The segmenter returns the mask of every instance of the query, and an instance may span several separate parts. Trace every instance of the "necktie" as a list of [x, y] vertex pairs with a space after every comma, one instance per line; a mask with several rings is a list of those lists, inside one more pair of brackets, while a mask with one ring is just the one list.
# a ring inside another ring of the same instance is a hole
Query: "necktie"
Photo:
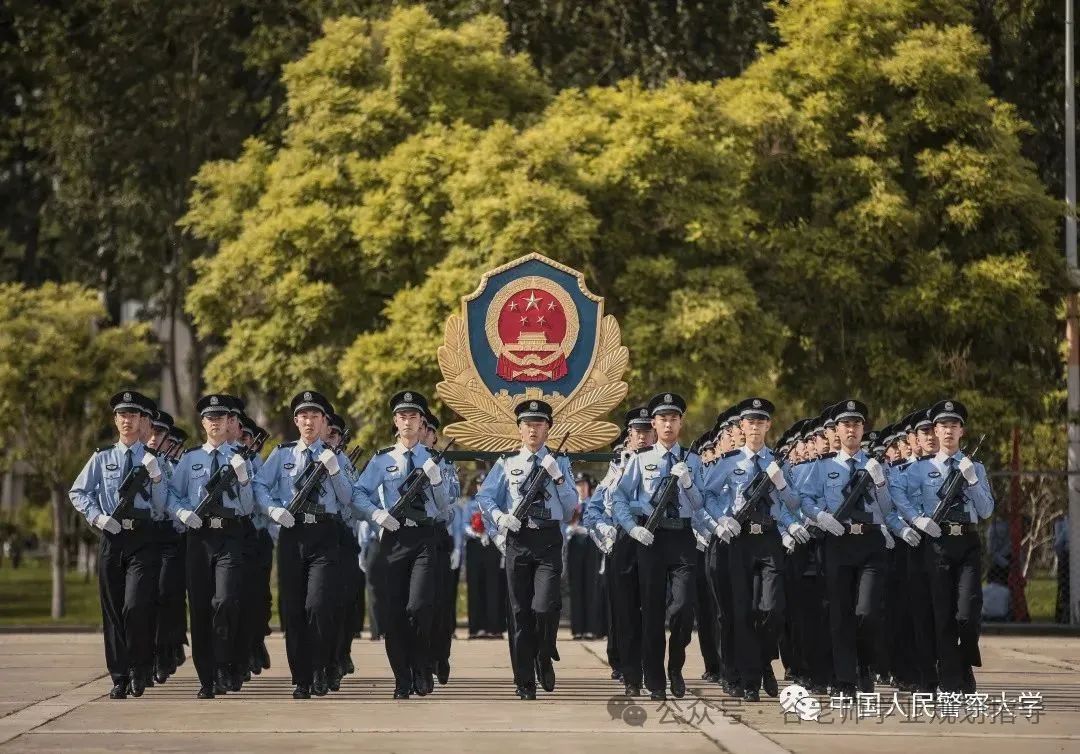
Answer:
[[413, 451], [411, 449], [405, 451], [405, 475], [408, 476], [414, 471]]
[[847, 463], [849, 470], [849, 482], [853, 476], [855, 472], [857, 463], [855, 458], [849, 458]]
[[674, 456], [672, 452], [669, 451], [664, 454], [663, 458], [664, 462], [664, 475], [669, 473], [674, 464]]
[[754, 454], [753, 457], [754, 472], [755, 476], [759, 475], [762, 471], [761, 462], [761, 458], [759, 454]]
[[212, 452], [211, 457], [211, 463], [210, 472], [212, 476], [218, 472], [220, 465], [219, 450], [215, 448]]
[[127, 478], [128, 474], [131, 472], [133, 465], [133, 451], [129, 448], [125, 453], [125, 461], [121, 477], [122, 480]]

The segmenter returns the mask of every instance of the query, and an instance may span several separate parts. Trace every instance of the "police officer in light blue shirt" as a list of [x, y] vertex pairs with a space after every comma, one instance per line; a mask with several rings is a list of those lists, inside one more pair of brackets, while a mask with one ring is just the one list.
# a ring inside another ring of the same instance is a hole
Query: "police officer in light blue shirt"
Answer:
[[[257, 504], [252, 512], [252, 520], [255, 530], [255, 539], [250, 557], [251, 601], [250, 609], [252, 621], [247, 650], [247, 660], [250, 674], [259, 675], [263, 669], [270, 669], [270, 658], [264, 639], [271, 632], [269, 623], [272, 613], [272, 595], [270, 582], [273, 564], [274, 534], [278, 526]], [[245, 447], [251, 448], [256, 436], [264, 436], [268, 434], [242, 411], [239, 417], [241, 434], [239, 442]], [[250, 460], [253, 476], [257, 476], [265, 461], [257, 452]]]
[[[777, 684], [771, 668], [771, 660], [779, 633], [784, 624], [785, 598], [783, 587], [784, 548], [809, 541], [809, 535], [791, 511], [799, 505], [789, 478], [765, 442], [775, 407], [767, 398], [746, 398], [735, 407], [740, 429], [745, 439], [743, 447], [723, 455], [709, 471], [705, 484], [706, 513], [718, 538], [729, 543], [729, 571], [735, 652], [738, 677], [729, 692], [750, 701], [757, 701], [762, 686], [770, 696], [778, 696]], [[770, 492], [754, 504], [746, 496], [752, 485], [765, 483]]]
[[[944, 691], [974, 693], [976, 688], [973, 667], [981, 666], [981, 654], [978, 646], [981, 612], [981, 563], [982, 547], [976, 523], [991, 517], [995, 505], [985, 469], [981, 463], [973, 461], [959, 447], [967, 419], [967, 409], [961, 402], [950, 399], [935, 404], [928, 413], [939, 448], [936, 454], [912, 465], [904, 475], [903, 484], [894, 486], [897, 504], [905, 517], [931, 539], [925, 547], [926, 569], [929, 576], [934, 619], [940, 688]], [[939, 524], [932, 519], [943, 486], [953, 473], [963, 476], [961, 503], [945, 513]]]
[[[535, 699], [537, 675], [545, 691], [554, 691], [555, 676], [552, 660], [557, 656], [556, 641], [561, 603], [560, 590], [563, 539], [561, 525], [571, 518], [578, 501], [567, 457], [553, 455], [545, 445], [553, 422], [552, 407], [543, 400], [526, 400], [517, 405], [515, 410], [522, 446], [518, 451], [504, 455], [496, 462], [477, 495], [477, 503], [505, 537], [505, 556], [512, 624], [511, 642], [516, 690], [521, 700]], [[515, 512], [523, 501], [524, 483], [532, 477], [544, 493], [527, 511]]]
[[[704, 507], [702, 466], [699, 455], [684, 450], [678, 443], [687, 402], [676, 393], [661, 393], [649, 400], [648, 409], [658, 444], [638, 450], [628, 461], [624, 472], [612, 492], [614, 521], [637, 543], [636, 554], [640, 585], [642, 638], [642, 667], [645, 684], [654, 700], [666, 700], [666, 688], [669, 680], [673, 695], [680, 699], [685, 693], [685, 682], [682, 676], [686, 647], [691, 639], [695, 585], [696, 550], [691, 521], [693, 515]], [[674, 479], [675, 494], [661, 514], [654, 532], [645, 527], [653, 511], [652, 496], [668, 476]], [[669, 664], [665, 679], [665, 615], [670, 629]], [[667, 599], [669, 580], [671, 600], [669, 605]]]
[[[157, 457], [147, 449], [141, 438], [149, 435], [150, 419], [156, 409], [151, 400], [134, 390], [125, 390], [111, 397], [110, 402], [118, 435], [117, 444], [98, 448], [80, 472], [68, 493], [72, 504], [91, 526], [100, 530], [99, 578], [105, 646], [106, 664], [114, 684], [110, 694], [111, 699], [123, 699], [129, 694], [141, 696], [151, 671], [153, 659], [152, 605], [156, 598], [157, 584], [152, 575], [158, 571], [158, 553], [154, 522], [163, 518], [166, 481]], [[146, 483], [135, 492], [133, 505], [125, 510], [121, 506], [120, 489], [129, 476], [146, 473]]]
[[[421, 441], [426, 431], [427, 399], [417, 391], [405, 390], [394, 395], [389, 402], [399, 440], [395, 445], [378, 450], [354, 485], [353, 505], [361, 515], [382, 529], [379, 553], [382, 589], [378, 597], [388, 658], [395, 677], [394, 699], [408, 699], [413, 690], [422, 697], [433, 690], [430, 655], [435, 599], [436, 577], [437, 518], [450, 504], [451, 480]], [[418, 469], [419, 494], [399, 505], [403, 485]], [[391, 513], [396, 507], [403, 508], [395, 515]]]

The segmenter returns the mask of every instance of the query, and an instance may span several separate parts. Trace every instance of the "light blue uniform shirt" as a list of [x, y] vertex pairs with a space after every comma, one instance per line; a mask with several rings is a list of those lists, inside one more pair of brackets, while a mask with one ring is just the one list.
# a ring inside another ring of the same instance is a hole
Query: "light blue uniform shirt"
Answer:
[[[256, 501], [261, 510], [269, 515], [270, 507], [287, 507], [297, 490], [296, 484], [307, 465], [306, 450], [310, 450], [310, 458], [315, 462], [326, 447], [320, 438], [308, 446], [301, 440], [280, 445], [273, 450], [254, 479], [253, 484]], [[342, 466], [336, 474], [329, 476], [323, 481], [317, 502], [329, 514], [340, 514], [351, 502], [351, 484]]]
[[[409, 449], [399, 442], [393, 446], [377, 451], [355, 483], [352, 493], [352, 505], [362, 516], [370, 521], [377, 509], [391, 510], [400, 498], [399, 488], [407, 476], [407, 453]], [[426, 516], [435, 519], [451, 504], [451, 475], [441, 468], [441, 479], [439, 485], [425, 485], [423, 499]], [[418, 443], [412, 447], [412, 467], [419, 470], [432, 455], [426, 447]]]
[[[170, 481], [168, 499], [168, 512], [175, 520], [180, 509], [186, 509], [193, 512], [197, 509], [203, 497], [206, 486], [210, 479], [215, 448], [208, 442], [199, 447], [189, 449], [181, 458]], [[246, 516], [251, 514], [254, 508], [254, 503], [251, 483], [239, 485], [239, 490], [236, 496], [227, 493], [222, 496], [222, 506], [235, 511], [237, 516]], [[218, 467], [222, 468], [229, 463], [235, 452], [233, 446], [228, 443], [224, 443], [217, 448], [218, 456]], [[251, 463], [247, 463], [247, 471], [250, 479], [252, 475]]]
[[[849, 459], [855, 459], [854, 470], [864, 469], [869, 457], [862, 449], [852, 456], [842, 449], [832, 458], [822, 459], [818, 462], [800, 490], [802, 509], [806, 517], [816, 520], [819, 513], [825, 509], [834, 515], [842, 504], [845, 496], [843, 490], [852, 475]], [[870, 487], [871, 504], [862, 503], [860, 510], [871, 515], [875, 525], [884, 524], [898, 536], [905, 526], [896, 509], [889, 493], [887, 483], [880, 488], [871, 482]]]
[[[705, 496], [706, 522], [711, 523], [714, 531], [716, 521], [723, 516], [734, 516], [745, 503], [744, 493], [757, 474], [755, 467], [755, 454], [758, 459], [757, 465], [763, 473], [775, 458], [770, 448], [763, 446], [756, 455], [747, 445], [734, 451], [730, 451], [720, 457], [710, 469], [706, 479]], [[798, 507], [798, 495], [793, 490], [794, 484], [788, 469], [782, 469], [787, 485], [783, 490], [771, 489], [769, 513], [782, 533], [797, 520], [792, 511]]]
[[[140, 465], [147, 450], [141, 441], [136, 441], [130, 448], [120, 443], [98, 449], [87, 462], [74, 482], [69, 492], [69, 497], [73, 505], [91, 525], [98, 515], [112, 515], [120, 503], [119, 492], [127, 459], [127, 450], [131, 451], [131, 470]], [[149, 511], [153, 520], [163, 520], [166, 503], [167, 480], [165, 464], [159, 459], [162, 477], [157, 483], [150, 482], [150, 495], [137, 494], [134, 503], [135, 508]]]
[[[669, 450], [659, 443], [639, 450], [628, 459], [621, 477], [612, 490], [613, 517], [616, 523], [628, 532], [637, 525], [636, 516], [650, 516], [653, 509], [650, 501], [660, 481], [677, 462], [682, 453], [682, 447], [676, 442]], [[683, 488], [681, 483], [677, 483], [679, 512], [679, 517], [690, 519], [695, 512], [704, 508], [704, 497], [702, 493], [704, 481], [701, 459], [696, 453], [687, 453], [684, 461], [691, 473], [692, 481], [690, 488]], [[665, 455], [670, 453], [670, 458], [665, 460]]]
[[[921, 516], [931, 516], [939, 501], [938, 492], [951, 471], [948, 462], [950, 457], [940, 450], [935, 456], [918, 460], [903, 474], [902, 484], [893, 485], [896, 505], [908, 520]], [[991, 517], [995, 505], [985, 468], [980, 462], [974, 462], [977, 482], [964, 488], [962, 509], [969, 522], [973, 523]], [[965, 455], [959, 451], [952, 456], [957, 464]]]
[[[527, 477], [534, 463], [529, 460], [535, 455], [535, 463], [539, 465], [550, 452], [545, 445], [534, 454], [523, 445], [518, 452], [500, 457], [491, 470], [477, 494], [476, 500], [488, 519], [492, 518], [496, 510], [508, 513], [512, 512], [520, 502], [522, 497], [520, 485]], [[568, 457], [561, 455], [555, 458], [562, 475], [558, 484], [544, 471], [545, 482], [548, 499], [536, 505], [545, 508], [551, 520], [565, 522], [569, 521], [578, 503], [578, 495], [572, 480], [572, 474]]]

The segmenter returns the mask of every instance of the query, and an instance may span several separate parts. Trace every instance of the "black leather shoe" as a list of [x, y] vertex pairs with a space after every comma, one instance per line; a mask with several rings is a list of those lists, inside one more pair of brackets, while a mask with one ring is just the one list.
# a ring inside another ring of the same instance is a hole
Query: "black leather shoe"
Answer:
[[745, 689], [740, 683], [730, 683], [727, 690], [727, 694], [733, 698], [739, 699], [743, 698]]
[[197, 699], [211, 699], [215, 698], [215, 693], [213, 685], [206, 685], [201, 687], [197, 694]]
[[259, 675], [262, 671], [261, 663], [257, 655], [254, 651], [249, 658], [248, 663], [248, 671], [253, 675]]
[[294, 699], [310, 699], [311, 695], [310, 687], [306, 685], [301, 684], [296, 686], [292, 695]]
[[186, 655], [183, 643], [176, 646], [175, 655], [175, 662], [178, 667], [183, 665], [186, 661]]
[[436, 664], [436, 672], [439, 684], [444, 686], [448, 683], [450, 675], [450, 665], [448, 659], [439, 659]]
[[126, 699], [128, 694], [128, 682], [122, 682], [114, 685], [109, 694], [110, 698], [115, 700]]
[[611, 680], [618, 681], [623, 681], [623, 676], [622, 672], [616, 669], [617, 670], [612, 670], [610, 675]]
[[264, 641], [260, 643], [258, 649], [258, 656], [263, 670], [264, 669], [270, 669], [271, 665], [270, 657]]
[[393, 696], [394, 699], [410, 699], [410, 689], [401, 687], [395, 689]]
[[327, 674], [327, 683], [330, 691], [336, 692], [340, 690], [341, 681], [343, 677], [339, 666], [335, 664], [328, 669]]
[[758, 702], [760, 697], [758, 690], [748, 687], [744, 689], [742, 697], [744, 701], [753, 702]]
[[762, 677], [762, 687], [766, 693], [773, 698], [778, 698], [779, 694], [778, 682], [770, 666], [766, 666], [763, 670]]
[[215, 674], [214, 687], [215, 694], [220, 695], [228, 693], [231, 682], [230, 674], [226, 668], [222, 667], [217, 669]]
[[624, 685], [624, 695], [628, 697], [635, 697], [639, 696], [641, 692], [639, 687], [635, 686], [629, 682]]
[[242, 685], [244, 681], [243, 673], [238, 669], [233, 669], [229, 674], [229, 691], [238, 692], [242, 689]]
[[843, 683], [837, 682], [832, 685], [830, 689], [830, 696], [841, 696], [841, 695], [854, 698], [856, 695], [856, 688], [855, 684], [849, 683]]
[[701, 680], [705, 681], [709, 683], [717, 683], [719, 680], [719, 674], [714, 672], [710, 672], [706, 671], [701, 675]]
[[137, 698], [143, 695], [145, 688], [145, 682], [141, 671], [133, 670], [130, 677], [129, 684], [129, 692], [132, 696]]
[[874, 676], [869, 670], [860, 668], [858, 674], [858, 690], [864, 693], [870, 694], [874, 692], [875, 687]]
[[966, 694], [972, 694], [976, 693], [976, 681], [973, 669], [971, 666], [965, 666], [964, 679], [962, 683], [962, 691]]
[[683, 678], [681, 672], [669, 672], [669, 679], [672, 695], [676, 698], [684, 698], [686, 691], [686, 686]]
[[413, 689], [418, 696], [425, 696], [433, 691], [433, 683], [430, 671], [426, 670], [414, 670], [413, 675]]
[[655, 690], [650, 692], [650, 701], [666, 701], [666, 690], [662, 689], [660, 690]]
[[542, 687], [547, 692], [553, 692], [555, 688], [556, 678], [552, 662], [550, 659], [542, 660], [538, 659], [536, 662], [536, 671]]
[[521, 700], [536, 700], [536, 684], [522, 684], [517, 687], [517, 692]]
[[327, 674], [325, 668], [319, 668], [314, 671], [311, 692], [316, 696], [322, 697], [328, 693], [329, 689]]
[[167, 661], [163, 658], [159, 658], [155, 660], [153, 679], [159, 684], [164, 684], [167, 680], [170, 674], [168, 671]]
[[345, 659], [345, 665], [344, 669], [345, 675], [350, 675], [355, 673], [355, 666], [351, 655], [347, 655]]

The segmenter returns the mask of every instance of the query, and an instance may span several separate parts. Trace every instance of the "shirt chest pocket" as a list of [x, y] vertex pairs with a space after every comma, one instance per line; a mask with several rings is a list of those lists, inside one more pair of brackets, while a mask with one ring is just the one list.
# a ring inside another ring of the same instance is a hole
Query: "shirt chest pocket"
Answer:
[[207, 484], [209, 480], [209, 471], [205, 468], [191, 471], [190, 480], [190, 484], [191, 496], [197, 501], [202, 497], [205, 492]]
[[121, 483], [121, 473], [119, 469], [114, 470], [105, 470], [102, 475], [104, 485], [106, 489], [113, 493], [117, 492]]
[[842, 502], [843, 496], [843, 488], [846, 481], [841, 475], [834, 478], [826, 478], [824, 487], [826, 500], [830, 502]]
[[655, 491], [659, 483], [661, 477], [658, 472], [647, 472], [643, 477], [643, 487], [646, 493], [651, 496]]

